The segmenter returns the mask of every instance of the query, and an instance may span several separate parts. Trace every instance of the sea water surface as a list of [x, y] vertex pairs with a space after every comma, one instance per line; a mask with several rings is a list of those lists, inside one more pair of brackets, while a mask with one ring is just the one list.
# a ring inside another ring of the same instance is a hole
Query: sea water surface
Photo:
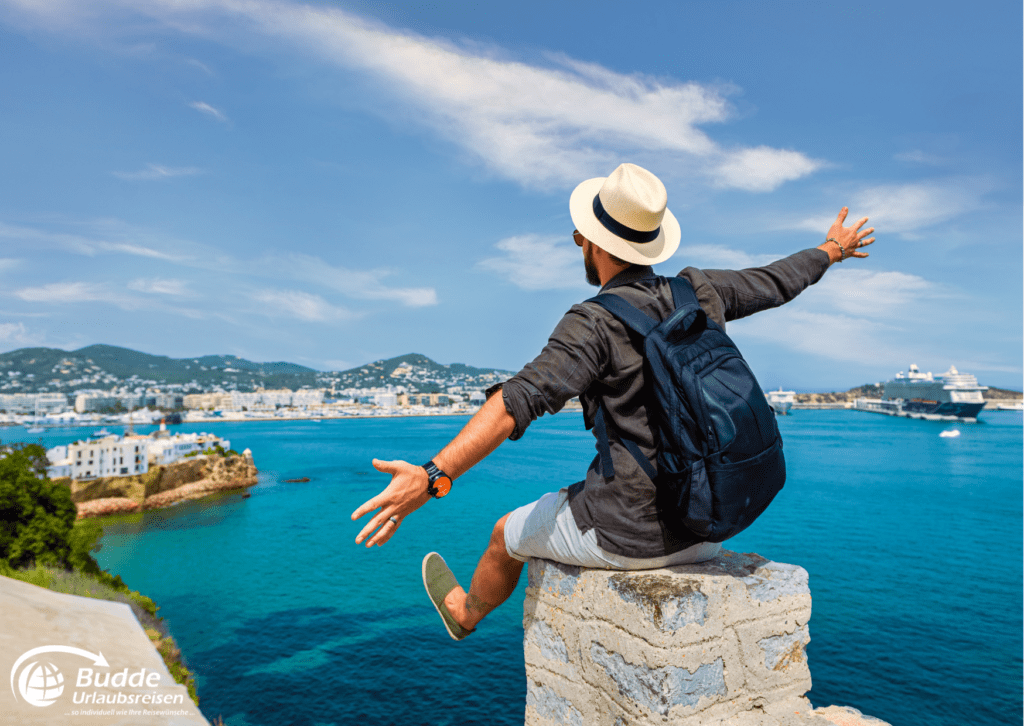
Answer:
[[[250, 498], [229, 495], [107, 522], [100, 564], [156, 600], [197, 679], [203, 713], [233, 726], [351, 724], [522, 724], [525, 696], [522, 631], [523, 576], [517, 592], [463, 643], [451, 641], [422, 590], [420, 563], [425, 552], [439, 550], [466, 585], [495, 521], [509, 510], [581, 477], [595, 450], [579, 413], [564, 413], [537, 421], [519, 442], [508, 442], [456, 483], [451, 495], [414, 513], [385, 547], [368, 549], [353, 544], [361, 525], [350, 521], [351, 512], [388, 483], [370, 464], [371, 457], [426, 462], [462, 427], [466, 418], [449, 417], [184, 425], [178, 431], [208, 430], [229, 438], [234, 449], [251, 448], [261, 477]], [[978, 425], [922, 422], [851, 411], [800, 411], [780, 419], [789, 474], [786, 486], [764, 516], [725, 546], [808, 569], [813, 602], [808, 653], [813, 682], [809, 697], [815, 705], [850, 705], [897, 725], [1021, 724], [1022, 720], [1022, 418], [1020, 413], [986, 412]], [[75, 440], [82, 432], [54, 430], [44, 436], [48, 446]], [[957, 439], [938, 436], [949, 427], [962, 431]], [[282, 482], [308, 476], [309, 483]]]

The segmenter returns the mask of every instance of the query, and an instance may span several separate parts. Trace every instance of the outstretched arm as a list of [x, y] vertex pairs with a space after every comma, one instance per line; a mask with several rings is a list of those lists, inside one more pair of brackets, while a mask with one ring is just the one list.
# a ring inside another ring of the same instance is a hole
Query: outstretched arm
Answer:
[[[728, 321], [743, 318], [760, 311], [779, 306], [793, 299], [809, 286], [817, 282], [832, 263], [851, 257], [863, 258], [869, 255], [859, 249], [874, 243], [873, 228], [861, 230], [868, 218], [863, 218], [850, 227], [843, 227], [849, 209], [844, 207], [827, 233], [827, 241], [813, 249], [805, 250], [762, 267], [739, 270], [696, 270], [688, 268], [679, 274], [687, 274], [697, 288], [702, 278], [711, 284], [721, 304], [720, 316]], [[710, 316], [714, 312], [706, 308]], [[825, 254], [824, 258], [819, 255], [819, 251]]]
[[[360, 532], [355, 541], [360, 545], [365, 539], [367, 547], [385, 544], [399, 527], [389, 517], [396, 517], [400, 523], [404, 518], [427, 502], [432, 497], [427, 493], [428, 479], [425, 469], [400, 460], [384, 461], [374, 459], [372, 463], [377, 470], [392, 475], [391, 482], [381, 493], [362, 504], [351, 516], [353, 521], [374, 510], [378, 510]], [[501, 394], [491, 396], [460, 432], [432, 461], [454, 480], [488, 455], [514, 431], [515, 421], [505, 408]]]

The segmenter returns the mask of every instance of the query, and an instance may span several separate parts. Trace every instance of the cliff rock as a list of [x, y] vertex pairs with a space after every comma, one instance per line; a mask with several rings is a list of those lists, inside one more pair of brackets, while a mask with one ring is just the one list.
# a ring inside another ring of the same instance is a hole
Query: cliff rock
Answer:
[[257, 483], [257, 470], [249, 451], [239, 456], [199, 456], [181, 460], [172, 464], [155, 466], [146, 474], [122, 477], [108, 477], [85, 481], [62, 480], [70, 486], [72, 499], [77, 505], [79, 518], [132, 512], [163, 507], [182, 501], [203, 497], [216, 492], [253, 486]]

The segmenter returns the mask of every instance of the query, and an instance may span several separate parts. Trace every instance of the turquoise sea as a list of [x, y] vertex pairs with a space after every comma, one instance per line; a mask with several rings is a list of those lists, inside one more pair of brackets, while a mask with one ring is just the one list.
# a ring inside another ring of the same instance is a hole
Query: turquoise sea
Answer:
[[[385, 547], [368, 550], [352, 542], [361, 525], [348, 519], [353, 510], [388, 482], [369, 465], [371, 457], [427, 461], [467, 420], [456, 417], [185, 425], [183, 431], [209, 430], [230, 438], [234, 449], [252, 448], [261, 478], [248, 500], [234, 494], [108, 523], [99, 562], [156, 601], [197, 677], [202, 711], [232, 726], [351, 724], [522, 724], [525, 694], [522, 648], [522, 588], [464, 643], [451, 642], [421, 589], [420, 560], [429, 550], [439, 550], [466, 584], [495, 520], [513, 508], [579, 478], [593, 454], [593, 440], [576, 412], [537, 421], [522, 440], [508, 443], [457, 483], [451, 496], [418, 510]], [[804, 566], [810, 573], [813, 604], [809, 658], [814, 685], [809, 697], [815, 705], [847, 704], [897, 725], [1021, 724], [1022, 720], [1022, 414], [985, 412], [979, 424], [931, 423], [849, 411], [802, 411], [780, 419], [789, 471], [788, 484], [764, 516], [726, 547]], [[67, 429], [46, 432], [47, 446], [77, 439], [84, 431]], [[938, 436], [949, 427], [962, 431], [958, 439]], [[305, 476], [311, 482], [286, 484], [281, 480]]]

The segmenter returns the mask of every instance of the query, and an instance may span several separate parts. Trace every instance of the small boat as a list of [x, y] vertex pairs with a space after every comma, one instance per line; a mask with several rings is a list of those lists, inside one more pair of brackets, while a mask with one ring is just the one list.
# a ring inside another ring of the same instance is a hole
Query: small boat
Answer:
[[961, 432], [957, 429], [948, 429], [950, 430], [945, 430], [940, 433], [939, 436], [945, 438], [955, 438], [960, 436]]
[[105, 428], [101, 428], [101, 429], [93, 432], [93, 437], [102, 437], [109, 436], [110, 432]]
[[26, 428], [26, 432], [30, 434], [42, 433], [46, 430], [41, 426], [34, 426]]

